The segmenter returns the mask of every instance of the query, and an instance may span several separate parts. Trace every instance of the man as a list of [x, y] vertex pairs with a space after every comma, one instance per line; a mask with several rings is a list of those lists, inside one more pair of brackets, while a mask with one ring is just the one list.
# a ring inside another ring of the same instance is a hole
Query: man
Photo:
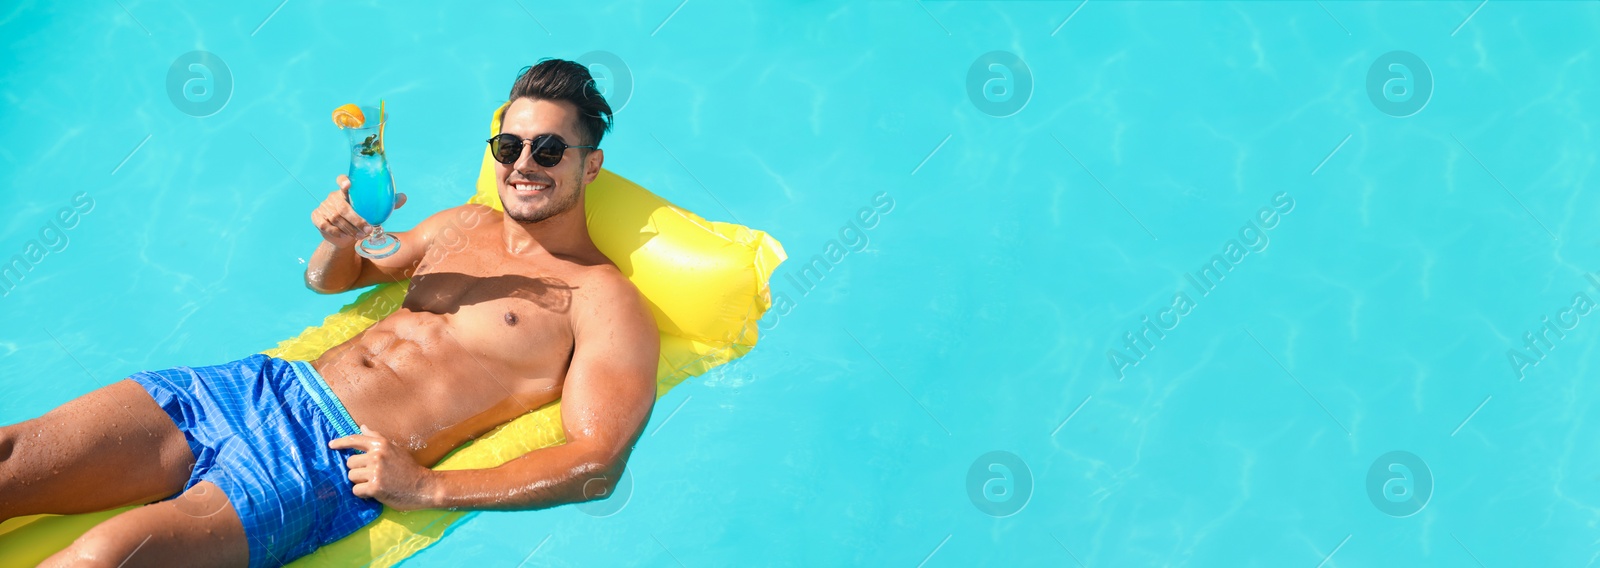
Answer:
[[[348, 205], [346, 177], [311, 216], [323, 239], [308, 265], [306, 284], [328, 294], [411, 277], [407, 298], [396, 312], [312, 362], [291, 362], [259, 355], [222, 365], [144, 372], [78, 398], [39, 418], [0, 429], [0, 520], [37, 513], [78, 513], [158, 501], [114, 517], [91, 530], [43, 565], [280, 565], [355, 531], [376, 517], [383, 504], [396, 509], [530, 509], [608, 496], [654, 404], [658, 333], [643, 298], [588, 238], [583, 189], [599, 174], [605, 154], [597, 148], [612, 115], [584, 66], [569, 61], [547, 60], [525, 70], [513, 86], [500, 133], [490, 141], [504, 213], [470, 204], [439, 212], [398, 237], [403, 245], [391, 258], [370, 261], [353, 253], [353, 245], [372, 229]], [[566, 444], [536, 451], [494, 469], [440, 472], [428, 469], [454, 448], [505, 422], [560, 397]]]

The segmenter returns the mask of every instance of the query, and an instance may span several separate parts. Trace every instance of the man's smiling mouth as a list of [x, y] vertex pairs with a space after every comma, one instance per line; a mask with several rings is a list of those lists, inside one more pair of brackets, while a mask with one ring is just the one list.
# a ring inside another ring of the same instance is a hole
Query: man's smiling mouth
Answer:
[[524, 180], [511, 180], [509, 184], [513, 191], [519, 194], [528, 195], [535, 195], [543, 193], [551, 188], [551, 184]]

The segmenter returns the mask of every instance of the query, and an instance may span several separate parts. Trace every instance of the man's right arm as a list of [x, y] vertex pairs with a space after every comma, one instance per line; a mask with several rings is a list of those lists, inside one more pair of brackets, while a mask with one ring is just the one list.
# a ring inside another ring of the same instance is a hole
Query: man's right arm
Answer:
[[[371, 232], [371, 226], [355, 213], [348, 201], [347, 194], [350, 184], [346, 176], [340, 175], [337, 180], [339, 189], [331, 193], [311, 215], [312, 221], [324, 238], [306, 265], [305, 282], [308, 288], [319, 293], [332, 294], [385, 282], [396, 282], [409, 278], [424, 257], [428, 242], [425, 226], [427, 221], [410, 231], [390, 233], [400, 240], [400, 250], [388, 258], [375, 261], [361, 257], [354, 250], [354, 245]], [[405, 203], [405, 194], [398, 194], [396, 209]]]

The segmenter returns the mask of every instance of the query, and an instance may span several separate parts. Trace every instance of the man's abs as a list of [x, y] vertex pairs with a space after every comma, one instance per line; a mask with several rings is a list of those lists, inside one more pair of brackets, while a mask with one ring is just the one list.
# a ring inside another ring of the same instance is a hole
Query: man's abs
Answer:
[[[434, 274], [415, 281], [404, 307], [347, 342], [329, 350], [313, 363], [356, 421], [409, 449], [419, 464], [431, 466], [456, 447], [509, 420], [558, 398], [571, 354], [571, 331], [564, 312], [555, 312], [512, 296], [469, 303], [429, 304], [428, 281]], [[448, 282], [453, 289], [473, 289], [472, 281]]]

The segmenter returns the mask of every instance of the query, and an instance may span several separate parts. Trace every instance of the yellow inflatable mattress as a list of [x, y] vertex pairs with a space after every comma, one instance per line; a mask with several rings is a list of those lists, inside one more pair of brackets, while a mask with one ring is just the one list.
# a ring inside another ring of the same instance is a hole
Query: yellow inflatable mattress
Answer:
[[[586, 210], [591, 238], [647, 298], [660, 331], [661, 351], [657, 373], [657, 398], [679, 383], [746, 354], [757, 342], [757, 322], [770, 304], [768, 280], [775, 267], [786, 258], [781, 244], [763, 232], [732, 224], [708, 221], [607, 170], [587, 189]], [[450, 526], [468, 513], [437, 510], [402, 512], [386, 510], [377, 520], [355, 533], [291, 564], [295, 566], [391, 566], [437, 541]], [[448, 456], [435, 469], [492, 468], [533, 450], [563, 443], [559, 400], [513, 420]], [[377, 286], [322, 322], [262, 353], [291, 360], [311, 360], [390, 314], [402, 303], [409, 281]], [[0, 525], [0, 566], [31, 566], [71, 543], [76, 537], [121, 510], [81, 515], [44, 515], [15, 519]], [[474, 196], [467, 201], [501, 209], [491, 160], [486, 149]], [[491, 134], [499, 131], [498, 111], [491, 123]]]

